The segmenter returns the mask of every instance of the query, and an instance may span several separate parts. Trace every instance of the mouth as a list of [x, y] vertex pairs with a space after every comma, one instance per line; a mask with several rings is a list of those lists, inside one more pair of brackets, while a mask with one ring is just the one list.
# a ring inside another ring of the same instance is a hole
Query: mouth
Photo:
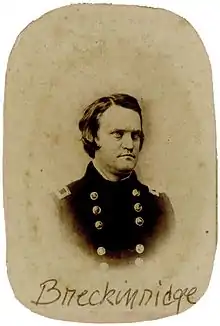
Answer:
[[136, 157], [132, 154], [121, 154], [123, 155], [119, 155], [119, 157], [122, 157], [129, 158], [127, 157], [132, 158], [134, 159]]

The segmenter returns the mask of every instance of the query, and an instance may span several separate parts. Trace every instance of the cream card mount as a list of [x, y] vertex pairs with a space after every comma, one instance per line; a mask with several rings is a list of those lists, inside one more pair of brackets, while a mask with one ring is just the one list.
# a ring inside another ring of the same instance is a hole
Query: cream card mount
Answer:
[[4, 202], [7, 245], [7, 264], [8, 276], [16, 298], [32, 311], [50, 318], [80, 322], [132, 322], [157, 319], [180, 313], [196, 304], [206, 291], [210, 280], [216, 247], [216, 141], [211, 69], [204, 45], [194, 29], [184, 18], [165, 10], [134, 6], [82, 4], [63, 7], [47, 13], [26, 27], [17, 38], [9, 58], [6, 77], [4, 111]]

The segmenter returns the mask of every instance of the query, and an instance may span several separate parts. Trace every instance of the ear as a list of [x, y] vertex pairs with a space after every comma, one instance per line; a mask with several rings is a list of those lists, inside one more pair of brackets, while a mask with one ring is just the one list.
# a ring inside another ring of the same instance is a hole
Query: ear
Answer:
[[98, 135], [95, 137], [94, 138], [95, 143], [99, 146], [100, 141]]
[[100, 141], [99, 132], [99, 128], [96, 133], [96, 136], [93, 138], [97, 145], [98, 145]]

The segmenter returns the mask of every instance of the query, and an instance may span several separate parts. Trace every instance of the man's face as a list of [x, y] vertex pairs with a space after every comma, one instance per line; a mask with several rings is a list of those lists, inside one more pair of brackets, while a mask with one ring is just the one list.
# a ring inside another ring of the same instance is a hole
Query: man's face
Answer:
[[131, 172], [136, 166], [140, 149], [141, 122], [139, 114], [133, 110], [121, 107], [122, 106], [113, 105], [104, 112], [100, 118], [100, 127], [97, 135], [96, 142], [100, 147], [95, 154], [95, 158], [103, 169], [115, 175], [122, 175]]

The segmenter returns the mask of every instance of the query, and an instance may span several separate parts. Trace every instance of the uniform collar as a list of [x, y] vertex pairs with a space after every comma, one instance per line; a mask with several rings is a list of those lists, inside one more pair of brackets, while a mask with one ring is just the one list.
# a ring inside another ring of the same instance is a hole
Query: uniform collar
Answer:
[[135, 171], [132, 171], [131, 175], [130, 176], [119, 181], [111, 181], [104, 178], [97, 170], [94, 166], [93, 162], [91, 160], [87, 167], [85, 175], [85, 177], [90, 179], [92, 182], [96, 182], [105, 186], [113, 188], [119, 187], [119, 188], [123, 187], [123, 188], [133, 184], [137, 182], [137, 177]]

